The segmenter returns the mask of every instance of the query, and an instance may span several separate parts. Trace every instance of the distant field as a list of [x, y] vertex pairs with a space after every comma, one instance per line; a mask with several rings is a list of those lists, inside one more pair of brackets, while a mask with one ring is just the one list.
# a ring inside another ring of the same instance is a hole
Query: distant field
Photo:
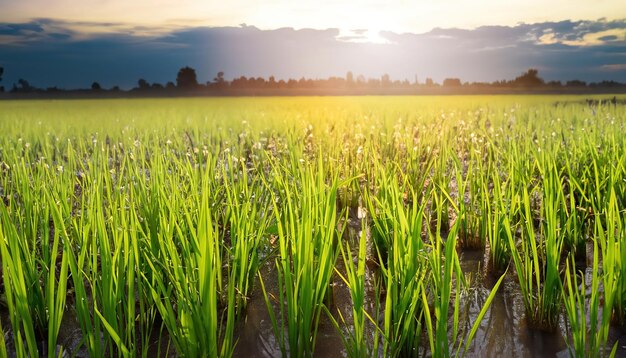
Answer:
[[37, 101], [0, 101], [0, 318], [4, 340], [0, 345], [0, 356], [266, 356], [477, 356], [557, 356], [626, 355], [626, 96], [581, 96], [279, 97]]

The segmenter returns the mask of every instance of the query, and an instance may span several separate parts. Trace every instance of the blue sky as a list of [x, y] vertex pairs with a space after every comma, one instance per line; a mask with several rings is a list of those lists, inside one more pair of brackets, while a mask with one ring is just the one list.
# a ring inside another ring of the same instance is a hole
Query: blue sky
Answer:
[[[363, 2], [363, 6], [352, 5], [348, 2], [329, 3], [326, 13], [311, 13], [305, 18], [296, 16], [307, 9], [307, 0], [292, 7], [275, 0], [264, 3], [248, 1], [246, 11], [234, 12], [235, 7], [202, 2], [184, 1], [166, 16], [150, 8], [173, 9], [169, 0], [156, 1], [139, 16], [140, 7], [134, 1], [124, 12], [120, 1], [99, 1], [100, 6], [79, 14], [92, 0], [71, 3], [66, 0], [34, 1], [24, 2], [0, 0], [0, 65], [6, 69], [1, 85], [8, 88], [21, 77], [39, 87], [57, 86], [69, 88], [88, 87], [95, 80], [105, 87], [118, 85], [124, 88], [135, 86], [139, 78], [161, 83], [174, 80], [179, 68], [188, 65], [196, 69], [201, 82], [211, 80], [218, 71], [225, 71], [227, 80], [240, 75], [268, 78], [272, 74], [278, 79], [343, 76], [350, 70], [357, 76], [378, 77], [387, 72], [393, 79], [425, 80], [428, 76], [440, 82], [446, 77], [458, 77], [465, 81], [490, 81], [513, 78], [529, 68], [538, 68], [542, 77], [549, 80], [581, 79], [587, 81], [614, 80], [626, 82], [626, 7], [611, 1], [598, 1], [596, 6], [587, 6], [589, 16], [605, 14], [624, 17], [589, 20], [572, 20], [583, 8], [557, 11], [562, 1], [553, 2], [559, 20], [552, 20], [540, 14], [535, 1], [507, 3], [514, 10], [500, 16], [501, 6], [492, 1], [474, 2], [478, 7], [490, 5], [493, 11], [482, 11], [483, 15], [458, 17], [459, 9], [468, 9], [469, 3], [463, 0], [437, 2], [419, 1], [410, 3], [429, 4], [436, 14], [414, 26], [410, 16], [401, 16], [402, 1], [390, 1], [390, 10], [380, 7], [380, 2]], [[456, 5], [454, 12], [444, 14], [447, 8], [439, 3]], [[126, 15], [135, 11], [134, 21]], [[265, 17], [249, 9], [258, 9]]]

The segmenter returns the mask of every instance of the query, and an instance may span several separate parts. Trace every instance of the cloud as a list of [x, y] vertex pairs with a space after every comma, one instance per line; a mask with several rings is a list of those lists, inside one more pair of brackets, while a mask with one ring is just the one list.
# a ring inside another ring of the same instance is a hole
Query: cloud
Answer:
[[413, 79], [417, 75], [421, 82], [428, 76], [440, 82], [447, 77], [458, 77], [465, 81], [489, 81], [513, 78], [529, 68], [538, 68], [542, 77], [551, 80], [579, 79], [588, 81], [613, 80], [626, 82], [626, 21], [567, 21], [505, 26], [485, 26], [474, 29], [438, 28], [422, 33], [373, 32], [359, 29], [350, 31], [281, 28], [273, 30], [262, 30], [253, 26], [225, 27], [183, 27], [172, 25], [157, 28], [121, 23], [76, 22], [51, 19], [36, 19], [26, 23], [0, 23], [0, 66], [5, 66], [4, 87], [24, 77], [36, 86], [87, 87], [96, 80], [106, 87], [117, 85], [127, 88], [136, 85], [138, 78], [161, 83], [174, 80], [179, 68], [188, 65], [196, 69], [201, 82], [212, 79], [218, 71], [224, 71], [227, 79], [242, 75], [252, 77], [273, 75], [278, 79], [307, 77], [320, 78], [343, 76], [350, 70], [355, 76], [378, 77], [387, 72], [393, 79]]
[[626, 71], [626, 63], [621, 63], [619, 64], [611, 64], [601, 65], [602, 69], [609, 71]]
[[626, 41], [626, 27], [621, 29], [612, 29], [591, 33], [586, 33], [580, 38], [573, 40], [564, 41], [561, 43], [571, 46], [593, 46], [602, 45], [611, 42], [620, 42]]

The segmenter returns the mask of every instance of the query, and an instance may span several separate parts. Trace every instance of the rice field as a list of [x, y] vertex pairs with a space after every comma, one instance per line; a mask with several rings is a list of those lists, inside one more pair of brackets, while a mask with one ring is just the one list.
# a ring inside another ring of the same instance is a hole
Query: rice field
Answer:
[[621, 97], [617, 105], [575, 96], [426, 96], [422, 97], [321, 97], [24, 101], [0, 101], [0, 312], [1, 326], [0, 356], [127, 357], [313, 357], [363, 357], [538, 356], [606, 357], [626, 355], [626, 108]]

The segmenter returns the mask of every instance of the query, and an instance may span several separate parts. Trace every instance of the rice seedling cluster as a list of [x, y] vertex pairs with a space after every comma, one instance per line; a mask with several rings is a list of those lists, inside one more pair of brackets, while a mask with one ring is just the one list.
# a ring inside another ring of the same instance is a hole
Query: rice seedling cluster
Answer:
[[[610, 338], [626, 327], [626, 108], [609, 103], [589, 105], [582, 97], [513, 96], [469, 97], [378, 97], [182, 99], [71, 101], [5, 101], [0, 103], [0, 314], [3, 339], [0, 356], [133, 356], [236, 357], [241, 327], [247, 323], [250, 300], [261, 296], [270, 325], [276, 355], [310, 358], [324, 342], [319, 330], [329, 324], [342, 343], [336, 354], [354, 357], [468, 356], [504, 281], [521, 297], [526, 327], [537, 332], [562, 332], [570, 356], [616, 356], [626, 343]], [[462, 268], [462, 252], [483, 251], [485, 280], [472, 280]], [[464, 316], [462, 306], [478, 285], [487, 291], [476, 315]], [[74, 321], [81, 339], [68, 342], [62, 331]], [[343, 294], [349, 302], [338, 303]]]

